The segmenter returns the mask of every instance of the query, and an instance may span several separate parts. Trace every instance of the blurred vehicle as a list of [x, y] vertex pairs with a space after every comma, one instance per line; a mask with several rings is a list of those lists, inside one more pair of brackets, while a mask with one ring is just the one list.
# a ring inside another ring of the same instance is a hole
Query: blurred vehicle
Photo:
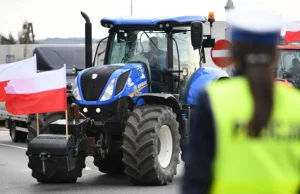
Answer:
[[291, 83], [295, 88], [300, 89], [300, 43], [291, 43], [293, 44], [286, 45], [282, 45], [278, 46], [279, 52], [279, 56], [277, 65], [275, 68], [275, 73], [277, 80], [278, 81], [287, 80], [282, 82], [286, 83], [288, 85]]

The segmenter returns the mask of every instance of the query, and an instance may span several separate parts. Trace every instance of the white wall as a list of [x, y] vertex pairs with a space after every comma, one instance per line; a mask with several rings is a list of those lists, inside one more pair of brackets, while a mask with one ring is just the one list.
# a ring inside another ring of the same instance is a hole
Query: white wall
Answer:
[[[24, 45], [26, 44], [22, 44], [20, 45], [0, 45], [0, 64], [4, 64], [9, 62], [13, 62], [25, 59], [31, 57], [33, 54], [34, 49], [37, 47], [71, 47], [84, 46], [84, 44], [32, 44]], [[13, 59], [13, 61], [7, 61], [7, 55], [11, 55]], [[93, 55], [95, 51], [96, 50], [97, 44], [93, 44]]]

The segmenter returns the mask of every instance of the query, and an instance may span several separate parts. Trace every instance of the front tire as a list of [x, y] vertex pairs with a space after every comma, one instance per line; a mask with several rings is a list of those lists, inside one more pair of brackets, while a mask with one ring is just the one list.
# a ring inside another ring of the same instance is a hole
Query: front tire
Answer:
[[61, 172], [55, 171], [49, 172], [45, 175], [39, 171], [32, 170], [32, 177], [36, 179], [38, 181], [37, 182], [46, 184], [47, 183], [76, 183], [78, 178], [82, 177], [82, 172], [85, 167], [86, 167], [85, 162], [85, 158], [86, 158], [82, 152], [77, 156], [76, 161], [76, 165], [74, 169], [69, 172]]
[[138, 185], [165, 185], [172, 182], [174, 176], [177, 172], [177, 166], [179, 163], [180, 141], [179, 124], [176, 119], [176, 115], [170, 107], [161, 105], [143, 105], [145, 106], [138, 107], [131, 113], [126, 123], [125, 130], [123, 134], [123, 144], [122, 148], [123, 152], [123, 162], [125, 166], [125, 173], [129, 176], [132, 183]]

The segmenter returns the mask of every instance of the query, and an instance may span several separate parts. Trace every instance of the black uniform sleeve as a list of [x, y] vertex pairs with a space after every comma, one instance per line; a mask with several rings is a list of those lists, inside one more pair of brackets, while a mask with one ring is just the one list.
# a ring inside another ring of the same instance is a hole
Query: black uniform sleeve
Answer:
[[204, 92], [200, 94], [197, 107], [195, 111], [191, 115], [190, 141], [186, 151], [185, 158], [185, 173], [183, 178], [182, 193], [185, 194], [208, 194], [212, 182], [213, 176], [212, 166], [215, 153], [215, 129], [213, 116], [207, 92]]

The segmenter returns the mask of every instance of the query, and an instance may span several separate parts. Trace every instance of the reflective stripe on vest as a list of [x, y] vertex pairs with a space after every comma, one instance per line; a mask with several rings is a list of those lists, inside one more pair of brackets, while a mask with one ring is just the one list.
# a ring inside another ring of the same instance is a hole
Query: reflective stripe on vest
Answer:
[[272, 117], [268, 128], [263, 130], [262, 136], [257, 139], [252, 139], [247, 136], [247, 125], [253, 113], [253, 103], [252, 98], [247, 80], [241, 77], [236, 77], [231, 79], [213, 83], [207, 88], [214, 116], [216, 129], [216, 155], [214, 163], [214, 179], [211, 192], [213, 194], [297, 194], [300, 186], [300, 96], [299, 91], [277, 84], [274, 91], [274, 105], [272, 113]]

